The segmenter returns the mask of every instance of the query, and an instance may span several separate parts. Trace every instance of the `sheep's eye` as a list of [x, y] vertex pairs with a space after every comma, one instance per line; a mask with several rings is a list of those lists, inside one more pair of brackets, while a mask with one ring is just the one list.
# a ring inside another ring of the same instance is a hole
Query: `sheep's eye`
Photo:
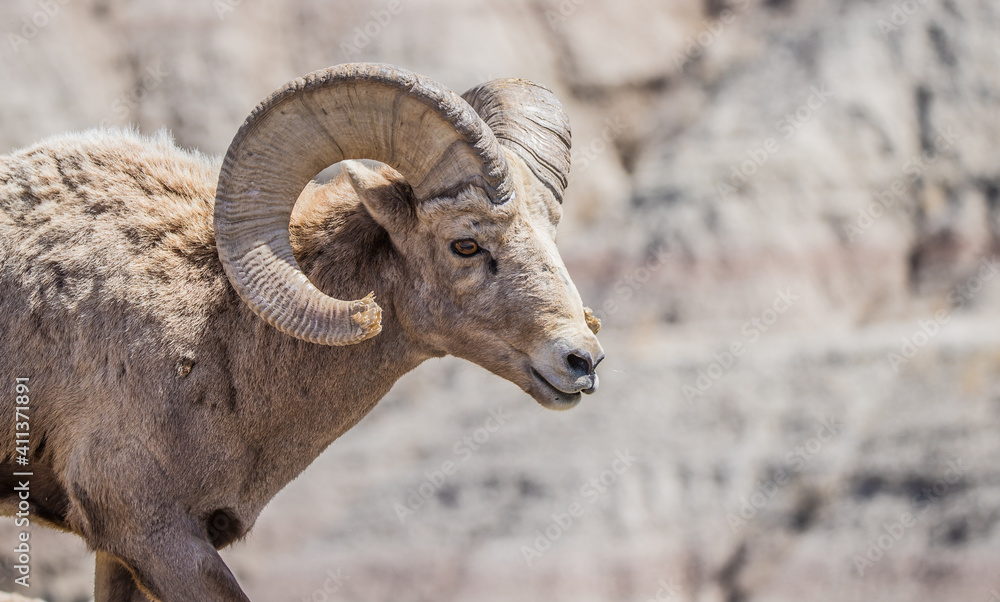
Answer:
[[480, 248], [477, 242], [471, 239], [466, 239], [462, 240], [459, 240], [452, 243], [452, 249], [456, 254], [464, 256], [469, 256], [477, 254], [480, 250]]

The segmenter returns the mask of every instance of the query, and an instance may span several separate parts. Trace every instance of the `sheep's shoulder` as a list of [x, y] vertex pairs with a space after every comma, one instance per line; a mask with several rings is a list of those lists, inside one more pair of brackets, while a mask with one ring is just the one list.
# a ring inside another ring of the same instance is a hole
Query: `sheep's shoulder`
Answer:
[[216, 253], [212, 228], [213, 202], [219, 163], [202, 155], [180, 149], [165, 135], [148, 138], [129, 132], [96, 131], [50, 139], [0, 159], [0, 255], [6, 264], [0, 278], [21, 293], [22, 309], [44, 319], [92, 321], [113, 310], [123, 319], [103, 326], [108, 335], [142, 324], [193, 337], [227, 294], [225, 276]]

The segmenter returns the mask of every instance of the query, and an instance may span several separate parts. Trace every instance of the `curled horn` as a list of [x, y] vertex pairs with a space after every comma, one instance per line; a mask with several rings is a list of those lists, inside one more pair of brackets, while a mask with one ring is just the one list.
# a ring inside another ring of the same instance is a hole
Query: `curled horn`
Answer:
[[307, 183], [326, 166], [348, 159], [373, 159], [392, 166], [408, 180], [418, 201], [453, 194], [468, 186], [480, 186], [495, 204], [506, 202], [513, 193], [507, 161], [491, 128], [466, 102], [437, 82], [392, 66], [373, 64], [348, 64], [322, 70], [290, 82], [259, 105], [247, 119], [232, 142], [222, 165], [215, 204], [215, 234], [220, 257], [234, 289], [255, 313], [282, 332], [307, 341], [329, 345], [355, 344], [381, 332], [381, 312], [372, 295], [360, 300], [344, 301], [325, 295], [308, 280], [294, 258], [289, 235], [290, 216], [295, 202]]
[[538, 84], [522, 79], [497, 79], [468, 90], [463, 97], [478, 113], [490, 127], [501, 144], [515, 152], [522, 158], [536, 177], [549, 189], [557, 201], [562, 202], [570, 168], [571, 133], [568, 118], [557, 98], [550, 90]]

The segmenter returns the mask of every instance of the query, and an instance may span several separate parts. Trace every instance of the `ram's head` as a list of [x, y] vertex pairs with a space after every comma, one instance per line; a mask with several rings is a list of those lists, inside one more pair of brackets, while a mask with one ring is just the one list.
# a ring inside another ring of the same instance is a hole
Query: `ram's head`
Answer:
[[[372, 298], [346, 302], [327, 296], [310, 283], [293, 258], [288, 229], [293, 205], [306, 184], [325, 167], [344, 160], [344, 171], [370, 214], [388, 233], [414, 283], [404, 303], [410, 310], [400, 314], [432, 347], [472, 361], [517, 384], [547, 408], [566, 409], [597, 388], [596, 367], [604, 355], [595, 335], [599, 324], [585, 309], [555, 246], [555, 235], [569, 168], [569, 123], [557, 99], [546, 89], [525, 80], [498, 80], [478, 87], [459, 97], [435, 82], [391, 66], [358, 64], [331, 68], [292, 82], [258, 106], [232, 143], [222, 169], [216, 203], [216, 234], [222, 261], [237, 292], [260, 317], [287, 334], [316, 343], [331, 345], [355, 344], [380, 333], [380, 309]], [[372, 159], [390, 166], [376, 169], [350, 159]]]

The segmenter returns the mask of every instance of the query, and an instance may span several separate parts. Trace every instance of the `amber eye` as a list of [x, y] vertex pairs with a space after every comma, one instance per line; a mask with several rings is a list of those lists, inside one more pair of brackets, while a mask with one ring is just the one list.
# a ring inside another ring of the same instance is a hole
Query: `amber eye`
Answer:
[[469, 239], [462, 240], [459, 240], [452, 243], [452, 250], [457, 254], [465, 256], [469, 256], [474, 255], [480, 251], [480, 248], [476, 241]]

